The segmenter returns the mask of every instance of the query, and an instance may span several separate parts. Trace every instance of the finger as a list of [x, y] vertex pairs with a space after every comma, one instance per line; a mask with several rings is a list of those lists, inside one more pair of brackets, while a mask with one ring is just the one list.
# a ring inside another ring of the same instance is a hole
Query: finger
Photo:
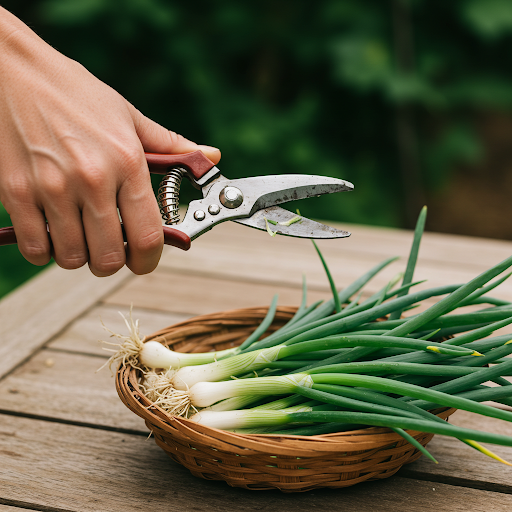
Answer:
[[96, 197], [95, 200], [88, 201], [83, 205], [82, 217], [86, 240], [89, 251], [89, 266], [92, 273], [99, 277], [105, 277], [113, 274], [123, 267], [126, 261], [126, 255], [121, 226], [116, 206], [116, 200], [115, 193], [112, 193], [112, 197], [110, 201], [98, 201]]
[[126, 264], [133, 273], [141, 275], [151, 272], [155, 269], [160, 259], [164, 241], [163, 236], [162, 221], [152, 188], [148, 170], [147, 172], [130, 175], [120, 186], [117, 200], [125, 230], [127, 243], [126, 252]]
[[25, 205], [21, 207], [10, 208], [9, 211], [12, 223], [16, 234], [18, 249], [26, 260], [35, 265], [41, 266], [49, 262], [51, 257], [50, 250], [51, 247], [48, 235], [46, 220], [41, 210], [35, 205]]
[[130, 104], [130, 109], [137, 134], [145, 150], [149, 152], [173, 154], [186, 153], [200, 150], [215, 164], [219, 163], [221, 156], [220, 150], [211, 146], [199, 145], [174, 132], [168, 130], [143, 115]]
[[77, 205], [69, 200], [65, 202], [55, 202], [47, 207], [45, 210], [53, 248], [53, 255], [56, 262], [59, 266], [65, 269], [76, 269], [82, 267], [88, 260], [88, 253], [82, 223], [81, 213]]

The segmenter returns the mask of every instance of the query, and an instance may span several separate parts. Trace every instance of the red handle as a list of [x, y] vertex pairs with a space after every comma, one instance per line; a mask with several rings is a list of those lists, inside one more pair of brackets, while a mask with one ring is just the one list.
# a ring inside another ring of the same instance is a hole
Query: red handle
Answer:
[[[184, 233], [174, 228], [163, 226], [164, 238], [164, 243], [167, 245], [173, 246], [186, 251], [191, 247], [191, 239]], [[0, 246], [15, 244], [17, 243], [16, 235], [14, 231], [13, 227], [7, 227], [3, 228], [0, 228]]]
[[181, 231], [171, 227], [167, 226], [163, 226], [164, 238], [164, 242], [166, 245], [170, 245], [186, 251], [190, 249], [191, 243], [190, 237]]
[[172, 154], [164, 154], [146, 153], [146, 159], [151, 172], [161, 174], [166, 174], [169, 167], [185, 167], [193, 176], [197, 180], [203, 177], [210, 170], [215, 166], [201, 151], [196, 151], [191, 153], [170, 155]]
[[17, 242], [16, 236], [13, 228], [11, 227], [7, 227], [3, 228], [0, 228], [0, 246], [3, 245], [7, 245], [16, 244]]

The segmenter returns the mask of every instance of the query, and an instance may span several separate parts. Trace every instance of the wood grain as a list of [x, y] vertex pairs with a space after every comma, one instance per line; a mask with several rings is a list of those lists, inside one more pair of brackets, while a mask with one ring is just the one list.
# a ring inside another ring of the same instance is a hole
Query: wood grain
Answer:
[[[321, 263], [309, 244], [304, 241], [302, 247], [280, 251], [270, 249], [263, 244], [259, 246], [249, 242], [226, 251], [225, 247], [214, 245], [206, 248], [197, 246], [185, 255], [179, 255], [172, 259], [172, 264], [161, 263], [160, 269], [167, 269], [175, 273], [182, 273], [238, 279], [243, 281], [294, 285], [300, 286], [302, 275], [306, 274], [309, 285], [312, 289], [328, 289], [328, 283]], [[396, 250], [382, 255], [371, 254], [367, 256], [341, 251], [331, 255], [322, 248], [336, 283], [340, 287], [344, 287], [386, 258], [396, 256]], [[436, 262], [430, 263], [421, 259], [418, 265], [416, 275], [417, 280], [428, 279], [428, 286], [438, 286], [442, 284], [466, 282], [484, 270], [483, 266], [476, 270], [458, 265], [440, 264]], [[383, 286], [399, 272], [404, 270], [406, 262], [406, 254], [402, 259], [391, 264], [370, 282], [368, 288], [372, 293]]]
[[[452, 262], [467, 267], [479, 268], [494, 261], [498, 262], [510, 256], [512, 252], [512, 242], [508, 241], [456, 235], [426, 232], [422, 238], [421, 253], [425, 260], [440, 263]], [[328, 224], [341, 229], [346, 229], [352, 233], [350, 238], [318, 241], [326, 255], [345, 253], [365, 258], [384, 257], [391, 253], [405, 257], [409, 252], [413, 236], [413, 231], [392, 228], [328, 222]], [[311, 244], [310, 240], [283, 236], [269, 237], [266, 232], [250, 229], [232, 222], [222, 224], [195, 240], [193, 245], [204, 247], [222, 246], [229, 250], [249, 243], [256, 246], [265, 247], [272, 251], [284, 251], [294, 253], [297, 249]], [[169, 263], [167, 257], [162, 260], [163, 264]], [[173, 255], [178, 251], [172, 250]], [[174, 259], [175, 255], [168, 258]]]
[[[275, 293], [279, 294], [279, 305], [300, 305], [302, 290], [298, 287], [285, 286], [257, 283], [249, 284], [241, 280], [226, 280], [221, 278], [192, 275], [174, 274], [157, 269], [151, 274], [136, 277], [107, 297], [104, 303], [121, 305], [128, 307], [133, 303], [135, 307], [193, 315], [203, 314], [245, 307], [266, 306], [270, 304]], [[308, 295], [310, 303], [322, 299], [331, 298], [330, 293], [326, 289], [325, 293], [312, 291]]]
[[[201, 481], [170, 460], [151, 440], [125, 432], [146, 433], [146, 425], [120, 403], [108, 370], [94, 374], [106, 357], [95, 339], [103, 337], [99, 316], [114, 330], [124, 331], [118, 309], [128, 310], [133, 302], [143, 331], [148, 333], [192, 315], [247, 306], [267, 305], [276, 291], [280, 294], [280, 304], [296, 305], [300, 302], [302, 273], [306, 271], [310, 287], [309, 304], [318, 298], [331, 298], [323, 269], [309, 241], [282, 237], [271, 238], [266, 234], [227, 222], [194, 241], [188, 253], [168, 248], [156, 273], [135, 277], [125, 270], [108, 279], [95, 279], [86, 268], [68, 273], [54, 266], [0, 302], [0, 377], [19, 366], [0, 382], [0, 422], [0, 512], [27, 509], [59, 511], [175, 510], [244, 511], [279, 509], [285, 512], [314, 508], [322, 510], [340, 508], [340, 498], [345, 512], [453, 511], [490, 512], [512, 510], [512, 486], [509, 482], [510, 468], [488, 458], [453, 439], [436, 436], [428, 447], [441, 463], [436, 466], [423, 458], [401, 470], [398, 476], [337, 491], [324, 490], [298, 495], [286, 495], [275, 492], [255, 493], [229, 488], [225, 483]], [[339, 288], [345, 286], [385, 257], [400, 255], [403, 260], [393, 264], [367, 286], [366, 296], [383, 286], [397, 271], [403, 270], [412, 239], [412, 232], [360, 226], [343, 226], [354, 233], [348, 240], [319, 241]], [[422, 244], [416, 279], [429, 278], [427, 286], [466, 281], [512, 254], [512, 243], [427, 233]], [[453, 420], [455, 424], [512, 435], [511, 424], [458, 411]], [[505, 283], [492, 294], [512, 301], [512, 283]], [[512, 448], [490, 446], [498, 454], [512, 462]], [[48, 348], [30, 356], [49, 341]]]
[[[132, 303], [137, 307], [170, 312], [192, 316], [245, 307], [269, 305], [274, 294], [279, 294], [279, 305], [298, 305], [301, 300], [302, 291], [299, 282], [295, 286], [279, 284], [270, 284], [220, 277], [168, 272], [158, 269], [150, 275], [136, 277], [104, 299], [104, 303], [127, 310]], [[325, 300], [333, 297], [328, 289], [323, 292], [309, 289], [308, 294], [308, 303], [310, 304], [317, 300]], [[404, 316], [416, 314], [428, 308], [441, 298], [435, 297], [422, 302], [419, 308], [406, 312]], [[368, 286], [366, 292], [362, 294], [363, 299], [379, 289], [371, 285], [377, 284], [377, 280]], [[495, 332], [499, 334], [512, 333], [512, 325]], [[161, 297], [169, 294], [171, 289], [174, 299], [162, 300]], [[505, 294], [507, 299], [512, 299], [512, 293]], [[472, 308], [474, 309], [488, 307], [484, 305]]]
[[16, 507], [0, 505], [0, 512], [18, 512], [27, 511], [31, 509], [21, 508], [16, 506]]
[[108, 368], [95, 373], [106, 360], [102, 358], [43, 350], [28, 362], [0, 382], [0, 410], [16, 412], [47, 417], [57, 418], [62, 420], [108, 427], [136, 430], [147, 433], [143, 420], [127, 409], [117, 396], [113, 378]]
[[52, 266], [10, 294], [0, 301], [0, 378], [58, 333], [81, 314], [131, 275], [127, 269], [123, 269], [113, 276], [100, 279], [93, 276], [87, 268], [70, 271], [66, 271], [56, 266]]
[[323, 490], [301, 494], [284, 494], [277, 492], [252, 492], [230, 488], [224, 482], [210, 482], [195, 478], [188, 471], [172, 462], [152, 441], [136, 436], [34, 420], [5, 416], [0, 423], [0, 467], [9, 469], [0, 471], [0, 499], [18, 501], [79, 512], [102, 511], [116, 512], [157, 510], [180, 511], [216, 511], [235, 510], [242, 512], [260, 510], [279, 510], [283, 512], [312, 509], [317, 510], [338, 510], [342, 498], [344, 512], [404, 512], [429, 510], [459, 512], [495, 512], [509, 510], [512, 505], [512, 495], [457, 487], [424, 481], [393, 477], [385, 481], [371, 482], [339, 491]]
[[[107, 356], [107, 352], [103, 348], [107, 346], [97, 341], [104, 340], [110, 341], [109, 336], [102, 323], [110, 330], [120, 334], [127, 334], [128, 330], [120, 313], [126, 316], [130, 314], [130, 306], [114, 306], [101, 305], [94, 308], [69, 326], [66, 330], [57, 336], [48, 346], [54, 349]], [[189, 315], [160, 312], [134, 308], [132, 314], [134, 319], [139, 320], [140, 331], [141, 335], [148, 335], [170, 325], [188, 319]]]
[[[252, 276], [245, 270], [255, 263], [265, 269], [266, 276], [295, 281], [304, 271], [313, 285], [324, 283], [323, 271], [310, 241], [306, 239], [296, 239], [289, 237], [269, 237], [266, 233], [247, 229], [234, 223], [225, 223], [194, 241], [192, 249], [186, 253], [171, 249], [164, 253], [160, 266], [175, 269], [190, 269], [242, 276]], [[432, 279], [438, 271], [444, 273], [438, 276], [446, 284], [444, 272], [456, 272], [449, 280], [456, 283], [456, 276], [474, 276], [512, 254], [512, 242], [441, 234], [425, 233], [420, 249], [419, 262], [427, 274], [421, 277]], [[362, 226], [349, 226], [354, 235], [347, 239], [316, 241], [335, 272], [351, 271], [348, 262], [357, 266], [355, 270], [359, 270], [359, 261], [366, 270], [376, 263], [390, 256], [400, 256], [404, 261], [408, 255], [412, 241], [412, 231]], [[397, 271], [403, 268], [405, 261], [395, 264]], [[280, 275], [280, 268], [288, 269], [287, 275]]]
[[512, 423], [494, 418], [483, 417], [477, 414], [459, 410], [450, 419], [450, 423], [459, 426], [463, 426], [467, 428], [478, 429], [488, 429], [495, 433], [512, 436]]
[[[435, 436], [434, 440], [428, 445], [428, 449], [438, 461], [437, 465], [429, 461], [424, 457], [400, 470], [400, 475], [415, 478], [420, 478], [459, 485], [499, 491], [512, 494], [512, 483], [510, 479], [511, 468], [487, 457], [459, 441], [442, 436]], [[450, 423], [467, 428], [512, 436], [512, 424], [498, 419], [485, 417], [464, 411], [457, 411], [450, 419]], [[491, 450], [506, 460], [512, 463], [512, 448], [493, 445], [485, 445]]]
[[[302, 274], [306, 274], [310, 290], [324, 291], [328, 295], [328, 285], [323, 268], [309, 240], [286, 237], [271, 238], [265, 233], [247, 229], [232, 223], [225, 223], [194, 241], [192, 249], [186, 253], [171, 249], [165, 252], [158, 271], [169, 271], [173, 277], [195, 277], [234, 280], [247, 283], [249, 289], [255, 284], [280, 285], [300, 287]], [[353, 236], [348, 239], [317, 241], [325, 256], [338, 287], [343, 288], [385, 258], [399, 255], [402, 259], [393, 263], [370, 281], [366, 288], [365, 297], [383, 287], [391, 278], [404, 269], [413, 234], [408, 231], [353, 226]], [[467, 282], [488, 268], [512, 254], [512, 242], [507, 242], [426, 233], [423, 240], [414, 280], [428, 280], [415, 289]], [[512, 301], [512, 279], [491, 292], [493, 296]]]
[[[95, 357], [44, 350], [0, 383], [0, 409], [26, 414], [32, 414], [72, 422], [89, 424], [115, 429], [135, 430], [144, 433], [148, 431], [142, 420], [126, 408], [118, 398], [108, 369], [94, 373], [104, 360]], [[491, 459], [468, 447], [457, 440], [436, 435], [428, 448], [439, 461], [437, 466], [424, 458], [402, 469], [401, 475], [429, 480], [450, 478], [452, 482], [469, 487], [475, 486], [512, 493], [512, 484], [510, 480], [510, 468]], [[470, 428], [503, 434], [512, 435], [512, 424], [459, 410], [453, 417], [452, 423]], [[512, 461], [512, 448], [496, 446], [489, 447], [505, 459]]]

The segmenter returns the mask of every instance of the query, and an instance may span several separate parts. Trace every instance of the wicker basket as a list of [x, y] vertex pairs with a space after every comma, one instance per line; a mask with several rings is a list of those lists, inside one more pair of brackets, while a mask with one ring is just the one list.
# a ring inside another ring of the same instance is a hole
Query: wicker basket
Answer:
[[[386, 478], [398, 471], [402, 465], [416, 460], [421, 454], [400, 436], [386, 428], [371, 428], [317, 436], [245, 435], [232, 433], [203, 426], [182, 418], [173, 417], [151, 403], [142, 393], [138, 385], [139, 371], [122, 365], [116, 375], [116, 388], [123, 403], [136, 414], [143, 418], [159, 446], [177, 462], [185, 466], [196, 476], [211, 480], [223, 480], [232, 486], [258, 490], [279, 489], [285, 492], [307, 491], [319, 488], [337, 488], [350, 486], [364, 481]], [[253, 331], [266, 314], [268, 308], [248, 308], [197, 317], [164, 329], [146, 339], [156, 339], [181, 352], [200, 352], [225, 349], [237, 345]], [[292, 317], [296, 308], [280, 307], [269, 332], [277, 329]], [[424, 446], [432, 439], [433, 435], [410, 431], [412, 435]], [[440, 418], [447, 419], [455, 409], [440, 409], [435, 411]]]

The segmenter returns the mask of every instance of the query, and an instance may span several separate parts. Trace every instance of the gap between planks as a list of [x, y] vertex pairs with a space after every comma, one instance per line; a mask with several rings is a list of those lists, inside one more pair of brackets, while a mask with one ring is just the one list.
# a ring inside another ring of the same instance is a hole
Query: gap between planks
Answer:
[[[476, 272], [487, 265], [492, 265], [512, 255], [512, 242], [474, 237], [426, 232], [423, 237], [419, 257], [427, 264], [440, 266], [449, 263], [464, 267], [471, 272]], [[347, 225], [329, 222], [332, 226], [352, 231], [352, 237], [338, 240], [318, 240], [317, 242], [326, 256], [330, 258], [343, 254], [350, 258], [356, 258], [371, 261], [375, 258], [382, 259], [392, 254], [407, 258], [413, 238], [413, 231], [362, 225]], [[246, 248], [250, 251], [260, 254], [286, 256], [294, 255], [298, 252], [314, 254], [310, 241], [306, 239], [280, 236], [271, 239], [266, 232], [247, 229], [243, 226], [230, 222], [222, 224], [195, 240], [189, 253], [200, 248], [215, 251], [223, 250], [231, 252]], [[172, 253], [167, 253], [162, 259], [162, 265], [172, 264], [173, 260], [179, 259], [187, 253], [174, 249]]]
[[[483, 510], [489, 511], [494, 510], [492, 503], [494, 502], [497, 506], [498, 504], [499, 503], [495, 500], [498, 498], [489, 498], [489, 502], [487, 503], [486, 501], [487, 507], [480, 509]], [[471, 510], [479, 510], [478, 508], [474, 508], [479, 506], [479, 504], [475, 502], [472, 507]], [[461, 503], [461, 506], [466, 505], [470, 506], [472, 504], [468, 501], [464, 500], [464, 504]], [[454, 508], [450, 506], [450, 509], [446, 508], [446, 510], [459, 510], [458, 508]], [[437, 510], [443, 510], [441, 504], [441, 509], [439, 505], [434, 508]], [[493, 493], [484, 493], [487, 495], [492, 496], [495, 494]], [[66, 325], [64, 323], [64, 325], [60, 327], [60, 329], [56, 331], [58, 332]], [[388, 509], [391, 510], [399, 510], [395, 507]], [[0, 311], [4, 312], [3, 318], [5, 315], [5, 307], [3, 311], [0, 308]], [[401, 499], [407, 499], [407, 497], [403, 495]], [[353, 509], [356, 510], [365, 510], [361, 508], [356, 508], [358, 509]], [[80, 310], [82, 312], [88, 308], [84, 308]], [[466, 508], [460, 508], [460, 510], [466, 510], [468, 509]], [[343, 490], [344, 494], [348, 491], [347, 490]], [[61, 315], [62, 317], [62, 311], [58, 311]], [[35, 433], [34, 437], [37, 439], [37, 435]], [[494, 509], [497, 510], [501, 510], [503, 509], [497, 508]], [[37, 420], [26, 420], [29, 421], [33, 421], [35, 422]], [[482, 496], [482, 494], [478, 493], [477, 494], [477, 495]], [[86, 510], [82, 508], [81, 508], [77, 510]], [[71, 428], [79, 428], [77, 427], [68, 427]], [[0, 307], [4, 304], [0, 303]], [[452, 505], [454, 505], [450, 502], [449, 502], [451, 506]], [[22, 300], [22, 305], [27, 303], [25, 303], [24, 304]], [[108, 290], [107, 292], [104, 294], [108, 294]], [[39, 304], [41, 304], [41, 301], [39, 301]], [[46, 394], [46, 397], [48, 397], [48, 394]], [[457, 504], [455, 504], [455, 507], [457, 507]], [[37, 299], [35, 302], [38, 303]], [[481, 503], [484, 504], [483, 500]], [[506, 502], [509, 504], [510, 505], [510, 502]], [[68, 305], [64, 303], [64, 305], [66, 305], [67, 306]], [[37, 452], [37, 447], [35, 449]], [[510, 506], [509, 506], [506, 508], [510, 508]], [[80, 428], [83, 430], [83, 427]], [[495, 464], [499, 464], [497, 463], [492, 463]], [[68, 279], [68, 283], [69, 285], [69, 281]], [[384, 482], [382, 483], [386, 483], [388, 482]], [[384, 510], [386, 509], [382, 509], [380, 510]], [[67, 277], [70, 275], [68, 274], [69, 275], [65, 277]], [[249, 494], [253, 495], [252, 493]], [[96, 278], [93, 279], [96, 280]], [[221, 510], [221, 508], [218, 509]], [[410, 510], [410, 508], [407, 509]], [[53, 283], [52, 286], [54, 285]], [[262, 304], [257, 304], [260, 305]], [[465, 493], [467, 492], [466, 490]]]
[[98, 279], [86, 268], [71, 271], [66, 271], [54, 265], [45, 270], [4, 298], [0, 302], [0, 378], [7, 374], [62, 330], [71, 322], [103, 297], [129, 278], [131, 274], [126, 268], [108, 278]]
[[[119, 300], [121, 293], [110, 293], [125, 282], [138, 282], [146, 277], [128, 279], [132, 276], [126, 268], [109, 278], [97, 279], [85, 268], [69, 272], [54, 266], [46, 270], [0, 301], [0, 377], [6, 374], [104, 296], [108, 296], [107, 301], [123, 303], [133, 302], [135, 298]], [[180, 254], [177, 250], [166, 250], [162, 260], [161, 270], [156, 273], [161, 276], [171, 260], [175, 272], [179, 272], [179, 261], [186, 261], [189, 269], [197, 269], [215, 272], [215, 268], [211, 266], [212, 252], [207, 249], [212, 239], [217, 246], [224, 235], [234, 232], [239, 240], [232, 241], [243, 247], [250, 243], [253, 248], [269, 243], [267, 235], [256, 231], [244, 232], [244, 227], [235, 225], [227, 226], [217, 226], [217, 238], [201, 238], [194, 242], [193, 252]], [[298, 245], [285, 245], [283, 257], [278, 257], [269, 263], [269, 256], [259, 257], [249, 265], [260, 274], [274, 272], [272, 279], [281, 279], [291, 274], [290, 265], [304, 266], [303, 253], [297, 258]], [[446, 253], [449, 244], [463, 247], [468, 258], [476, 251], [467, 252], [472, 243], [486, 257], [478, 260], [480, 265], [495, 263], [487, 260], [496, 253], [511, 252], [512, 244], [493, 241], [436, 235], [434, 239], [439, 240]], [[382, 257], [382, 250], [373, 250], [376, 245], [380, 248], [384, 240], [405, 240], [411, 233], [385, 229], [357, 227], [366, 239], [367, 251], [373, 259], [378, 251]], [[244, 260], [237, 251], [221, 243], [221, 263], [223, 269], [237, 269]], [[349, 273], [337, 278], [338, 286], [342, 286], [353, 280], [356, 268], [365, 271], [369, 269], [368, 261], [361, 263], [361, 245], [351, 256], [356, 259], [349, 266]], [[325, 278], [317, 260], [314, 281], [318, 280], [318, 286], [326, 286]], [[172, 286], [168, 287], [161, 300], [178, 300]], [[269, 304], [272, 294], [268, 293], [256, 302], [252, 301], [251, 305]], [[199, 312], [210, 312], [224, 309], [211, 304]], [[292, 280], [296, 287], [300, 287], [300, 278], [303, 267]], [[422, 279], [421, 254], [416, 278]], [[194, 285], [200, 288], [202, 278], [195, 277]], [[198, 264], [193, 256], [200, 253], [202, 263]], [[338, 264], [331, 265], [336, 278], [338, 271]], [[302, 244], [303, 240], [292, 240], [284, 243]], [[208, 296], [212, 290], [202, 289], [202, 296]], [[451, 268], [449, 272], [460, 275], [460, 269]], [[507, 296], [512, 296], [512, 290], [502, 288]], [[200, 313], [192, 310], [181, 309], [182, 313]], [[242, 268], [243, 273], [251, 275], [250, 269]], [[383, 285], [385, 281], [374, 280], [374, 284]], [[342, 262], [343, 273], [347, 268], [346, 262]], [[326, 255], [330, 250], [324, 240]], [[429, 244], [424, 242], [422, 249]], [[297, 304], [300, 298], [292, 302]], [[238, 302], [234, 297], [231, 302]]]
[[[98, 430], [127, 431], [131, 434], [148, 436], [148, 430], [141, 419], [124, 406], [117, 396], [113, 381], [108, 370], [95, 374], [99, 360], [77, 354], [73, 355], [43, 350], [0, 383], [0, 410], [7, 410], [13, 415], [30, 415], [34, 420], [39, 416], [49, 422], [63, 423], [85, 427], [93, 427]], [[467, 487], [475, 487], [512, 493], [509, 467], [492, 460], [454, 439], [436, 435], [428, 448], [439, 461], [437, 466], [423, 457], [402, 470], [404, 476], [432, 480], [443, 480], [444, 476], [452, 478], [452, 483]], [[512, 424], [462, 411], [458, 411], [450, 420], [453, 424], [512, 436]], [[493, 446], [492, 450], [507, 460], [512, 460], [512, 447]], [[52, 359], [51, 366], [47, 362], [48, 357]]]
[[18, 501], [6, 500], [0, 500], [0, 512], [20, 512], [33, 510], [40, 512], [72, 512], [64, 509], [58, 509], [38, 506], [33, 504], [26, 503]]
[[[201, 510], [207, 512], [221, 512], [235, 509], [240, 512], [251, 512], [255, 510], [276, 509], [287, 512], [311, 508], [322, 510], [337, 509], [342, 497], [344, 512], [374, 512], [377, 503], [379, 512], [409, 512], [413, 510], [463, 512], [500, 512], [512, 508], [512, 495], [465, 488], [463, 492], [455, 486], [397, 477], [337, 490], [323, 489], [301, 494], [283, 494], [277, 491], [254, 492], [231, 488], [223, 482], [206, 481], [192, 476], [186, 469], [172, 462], [155, 443], [134, 436], [5, 416], [0, 427], [0, 461], [9, 471], [0, 471], [0, 500], [33, 504], [35, 508], [45, 506], [68, 511], [84, 512], [106, 510], [110, 512], [145, 511], [152, 509], [173, 510]], [[172, 479], [172, 485], [162, 485]]]
[[[297, 306], [301, 303], [302, 289], [298, 281], [296, 287], [252, 282], [248, 283], [242, 280], [226, 280], [220, 277], [210, 277], [164, 271], [158, 269], [151, 274], [136, 277], [103, 299], [103, 304], [118, 305], [128, 309], [132, 303], [136, 307], [151, 310], [193, 315], [198, 315], [247, 307], [268, 306], [276, 292], [278, 295], [278, 305]], [[328, 300], [333, 297], [327, 287], [324, 292], [308, 290], [308, 304], [321, 300]], [[366, 287], [362, 296], [363, 300], [386, 284], [388, 280], [380, 277], [380, 282], [376, 280]], [[438, 299], [424, 300], [424, 305], [430, 305]]]
[[[248, 282], [274, 283], [283, 285], [300, 286], [302, 274], [305, 274], [310, 287], [317, 289], [328, 289], [326, 277], [319, 259], [308, 247], [294, 250], [290, 248], [281, 254], [266, 250], [256, 250], [248, 243], [231, 249], [220, 246], [208, 247], [197, 245], [186, 254], [181, 254], [176, 251], [169, 251], [164, 254], [159, 270], [167, 270], [175, 273], [184, 272], [191, 274], [210, 276], [227, 279], [237, 279]], [[467, 268], [459, 262], [447, 260], [433, 264], [425, 260], [421, 251], [415, 275], [416, 280], [428, 280], [428, 286], [438, 286], [442, 284], [466, 282], [501, 260], [497, 259], [482, 260], [479, 268]], [[364, 258], [357, 254], [347, 254], [342, 251], [331, 256], [324, 251], [327, 262], [338, 286], [343, 287], [385, 259], [398, 255], [395, 250], [383, 255], [374, 255], [370, 258]], [[382, 286], [397, 273], [405, 269], [407, 254], [389, 266], [372, 280], [372, 286]], [[505, 283], [499, 290], [507, 289], [512, 296], [512, 284]]]
[[[48, 348], [76, 353], [80, 352], [103, 357], [110, 357], [110, 353], [103, 348], [114, 348], [101, 343], [98, 340], [114, 341], [106, 329], [124, 335], [130, 334], [121, 315], [128, 316], [130, 312], [130, 305], [106, 305], [102, 304], [93, 308], [71, 324], [48, 344]], [[132, 313], [134, 320], [138, 320], [141, 335], [146, 336], [163, 328], [190, 318], [192, 314], [182, 314], [170, 312], [162, 312], [134, 307]]]

